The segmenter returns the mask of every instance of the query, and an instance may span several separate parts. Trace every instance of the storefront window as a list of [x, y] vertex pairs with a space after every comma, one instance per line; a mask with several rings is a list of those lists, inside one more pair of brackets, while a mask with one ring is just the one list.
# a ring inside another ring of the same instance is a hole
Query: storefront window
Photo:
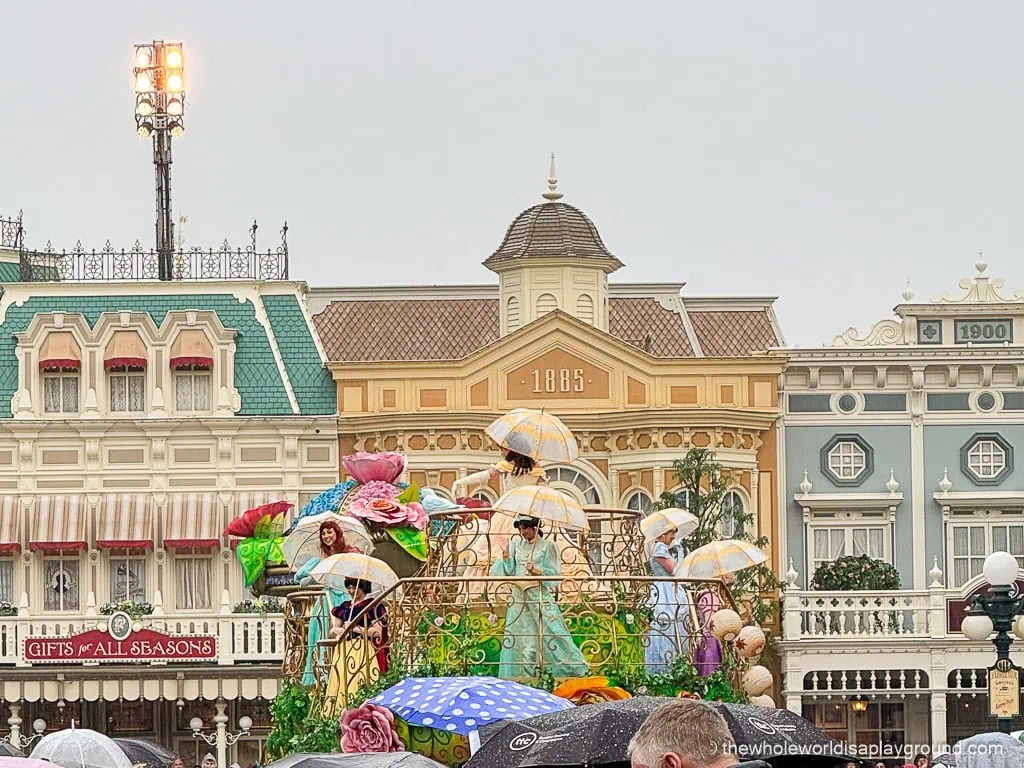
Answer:
[[135, 602], [146, 602], [146, 560], [141, 558], [125, 558], [112, 558], [110, 564], [110, 601], [118, 601], [129, 600]]
[[211, 558], [204, 556], [196, 556], [180, 555], [175, 557], [175, 581], [176, 607], [180, 610], [209, 610], [212, 606], [212, 577]]
[[14, 586], [13, 582], [14, 576], [14, 563], [12, 559], [8, 558], [0, 558], [0, 602], [4, 602], [14, 604]]
[[43, 560], [43, 584], [44, 602], [43, 609], [48, 612], [65, 611], [78, 611], [80, 598], [79, 569], [79, 562], [77, 558], [72, 559], [60, 557]]

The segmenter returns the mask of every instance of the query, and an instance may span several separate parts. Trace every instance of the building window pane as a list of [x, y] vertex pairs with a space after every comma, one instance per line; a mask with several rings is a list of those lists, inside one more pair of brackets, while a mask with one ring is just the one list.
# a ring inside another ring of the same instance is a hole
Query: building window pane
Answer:
[[212, 608], [212, 587], [211, 582], [212, 576], [211, 559], [207, 557], [198, 557], [183, 556], [175, 558], [175, 579], [176, 605], [179, 610], [205, 610]]
[[991, 479], [999, 475], [1006, 466], [1006, 454], [1003, 448], [996, 441], [983, 439], [975, 442], [968, 452], [968, 468], [978, 479]]
[[744, 514], [744, 507], [742, 497], [736, 491], [728, 491], [722, 499], [721, 530], [724, 538], [733, 538], [743, 534], [743, 527], [739, 518]]
[[136, 602], [146, 602], [146, 560], [141, 558], [117, 558], [110, 561], [110, 600], [115, 602], [125, 600]]
[[831, 448], [828, 453], [828, 465], [830, 470], [838, 479], [845, 480], [855, 479], [863, 473], [867, 464], [865, 451], [860, 445], [852, 441], [841, 441]]
[[1015, 556], [1020, 567], [1024, 569], [1024, 523], [987, 523], [989, 524], [952, 525], [948, 534], [952, 540], [953, 586], [958, 588], [982, 573], [985, 559], [993, 551], [1006, 551]]
[[77, 559], [56, 558], [44, 560], [43, 565], [43, 573], [44, 611], [79, 611], [79, 563]]
[[14, 576], [14, 564], [13, 559], [0, 559], [0, 602], [14, 604], [14, 586], [13, 582]]
[[643, 491], [635, 491], [627, 498], [626, 507], [627, 509], [640, 512], [645, 515], [651, 511], [652, 505], [651, 497]]
[[114, 371], [109, 376], [110, 398], [110, 412], [144, 412], [145, 394], [145, 376], [142, 372]]
[[79, 409], [79, 375], [75, 374], [51, 374], [43, 376], [44, 413], [77, 413]]
[[175, 390], [176, 410], [181, 411], [207, 411], [210, 407], [210, 374], [205, 372], [183, 372], [175, 375]]

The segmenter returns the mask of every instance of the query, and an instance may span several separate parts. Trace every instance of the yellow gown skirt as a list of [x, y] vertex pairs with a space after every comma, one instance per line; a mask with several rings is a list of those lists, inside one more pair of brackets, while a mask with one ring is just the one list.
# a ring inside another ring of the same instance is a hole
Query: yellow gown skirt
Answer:
[[332, 665], [329, 671], [324, 702], [324, 716], [332, 716], [340, 714], [347, 706], [347, 701], [357, 693], [361, 687], [374, 683], [380, 678], [381, 674], [377, 656], [377, 647], [369, 639], [356, 637], [348, 639], [338, 644], [335, 649]]

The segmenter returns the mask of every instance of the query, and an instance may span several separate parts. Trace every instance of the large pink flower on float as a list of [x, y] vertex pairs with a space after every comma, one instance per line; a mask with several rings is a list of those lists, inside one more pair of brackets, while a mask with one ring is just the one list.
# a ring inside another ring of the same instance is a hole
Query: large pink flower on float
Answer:
[[342, 458], [343, 468], [361, 485], [375, 481], [382, 481], [388, 483], [394, 483], [405, 469], [405, 456], [392, 452], [371, 453], [363, 452], [358, 452]]
[[378, 499], [366, 500], [360, 499], [354, 501], [349, 508], [349, 514], [360, 519], [386, 527], [392, 527], [406, 525], [412, 525], [421, 530], [425, 529], [428, 521], [428, 517], [420, 504], [414, 503], [403, 505], [391, 499]]
[[372, 481], [357, 488], [352, 497], [353, 502], [360, 500], [367, 502], [376, 499], [397, 499], [401, 492], [399, 488], [390, 483], [382, 481]]
[[404, 752], [404, 746], [395, 728], [395, 716], [388, 708], [366, 702], [357, 709], [344, 711], [340, 720], [341, 736], [341, 748], [344, 753]]

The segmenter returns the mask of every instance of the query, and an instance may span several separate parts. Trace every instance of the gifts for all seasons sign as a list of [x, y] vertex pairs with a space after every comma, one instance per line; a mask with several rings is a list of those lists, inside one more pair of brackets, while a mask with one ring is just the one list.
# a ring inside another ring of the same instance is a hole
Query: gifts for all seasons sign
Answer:
[[150, 629], [134, 630], [132, 618], [127, 613], [119, 612], [110, 616], [106, 630], [95, 629], [68, 636], [30, 637], [24, 641], [24, 659], [30, 663], [176, 662], [212, 661], [217, 659], [216, 637], [209, 635], [170, 635]]

